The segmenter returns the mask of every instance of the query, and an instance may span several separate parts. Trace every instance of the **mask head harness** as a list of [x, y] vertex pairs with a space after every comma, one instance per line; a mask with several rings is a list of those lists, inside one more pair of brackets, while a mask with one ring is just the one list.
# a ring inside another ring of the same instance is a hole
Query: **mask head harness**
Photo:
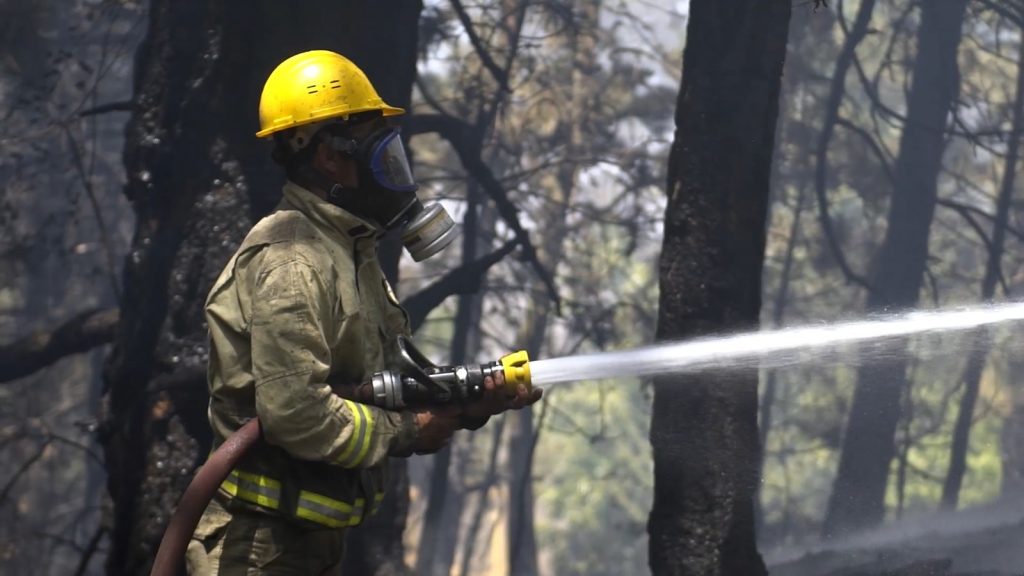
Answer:
[[[456, 225], [445, 209], [438, 202], [423, 206], [416, 194], [418, 187], [413, 176], [398, 128], [382, 124], [376, 111], [352, 116], [346, 121], [335, 120], [326, 123], [301, 126], [282, 136], [285, 145], [295, 154], [308, 154], [307, 147], [313, 150], [320, 143], [326, 143], [335, 151], [351, 157], [357, 166], [358, 187], [346, 187], [329, 178], [305, 161], [297, 171], [298, 183], [324, 190], [328, 201], [358, 216], [371, 220], [386, 231], [404, 227], [401, 240], [415, 261], [421, 261], [437, 253], [449, 245], [458, 234]], [[353, 136], [353, 127], [363, 128], [365, 122], [374, 122], [379, 125], [361, 140]]]

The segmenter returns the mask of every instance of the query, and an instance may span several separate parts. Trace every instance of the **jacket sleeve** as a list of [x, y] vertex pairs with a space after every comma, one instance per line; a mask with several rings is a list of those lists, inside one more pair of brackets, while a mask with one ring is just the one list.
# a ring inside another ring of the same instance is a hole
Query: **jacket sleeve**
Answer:
[[334, 302], [321, 275], [307, 263], [295, 260], [277, 264], [260, 271], [254, 288], [251, 326], [252, 364], [255, 381], [255, 406], [267, 441], [282, 448], [298, 459], [330, 462], [347, 468], [372, 467], [382, 463], [389, 454], [402, 455], [410, 453], [415, 439], [415, 426], [412, 414], [392, 412], [344, 399], [335, 394], [326, 382], [332, 362], [330, 347], [324, 329], [325, 322], [336, 314]]

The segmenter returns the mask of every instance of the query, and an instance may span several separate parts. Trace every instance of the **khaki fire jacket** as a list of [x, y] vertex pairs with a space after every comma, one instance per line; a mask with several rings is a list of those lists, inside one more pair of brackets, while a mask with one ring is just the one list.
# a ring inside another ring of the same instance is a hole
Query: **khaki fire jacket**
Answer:
[[278, 209], [254, 226], [213, 287], [205, 306], [211, 340], [209, 417], [216, 447], [250, 418], [259, 416], [265, 438], [247, 455], [221, 488], [221, 496], [263, 511], [324, 527], [354, 526], [375, 509], [383, 495], [383, 467], [389, 455], [409, 455], [416, 436], [412, 413], [391, 412], [341, 398], [334, 387], [367, 382], [373, 373], [387, 368], [395, 356], [397, 335], [409, 333], [408, 319], [383, 275], [376, 254], [376, 228], [293, 183], [287, 183]]

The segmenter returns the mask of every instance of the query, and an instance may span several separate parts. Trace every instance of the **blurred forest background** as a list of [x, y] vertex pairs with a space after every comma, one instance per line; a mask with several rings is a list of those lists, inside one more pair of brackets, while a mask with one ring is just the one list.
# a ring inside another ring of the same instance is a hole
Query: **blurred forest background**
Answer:
[[[632, 347], [653, 341], [658, 327], [659, 271], [673, 136], [691, 3], [638, 0], [409, 0], [279, 2], [132, 0], [0, 0], [0, 571], [6, 574], [143, 574], [175, 499], [209, 448], [205, 420], [205, 334], [200, 307], [210, 285], [251, 224], [274, 205], [282, 177], [270, 161], [268, 144], [255, 140], [256, 104], [263, 80], [278, 61], [303, 49], [330, 48], [348, 55], [365, 70], [386, 100], [411, 109], [404, 123], [423, 197], [441, 199], [464, 227], [460, 245], [423, 264], [390, 258], [422, 348], [438, 361], [481, 361], [524, 347], [536, 358]], [[774, 146], [761, 293], [761, 326], [780, 327], [916, 306], [930, 308], [1010, 298], [1024, 285], [1024, 200], [1017, 177], [1024, 117], [1024, 3], [1019, 0], [835, 0], [792, 3]], [[878, 542], [841, 540], [871, 527], [905, 527], [878, 540], [963, 518], [971, 533], [1024, 523], [1024, 364], [1018, 328], [910, 339], [908, 356], [860, 368], [856, 349], [844, 351], [845, 362], [760, 371], [758, 410], [763, 463], [754, 517], [759, 547], [773, 574], [824, 574]], [[368, 550], [362, 573], [463, 574], [636, 574], [648, 572], [648, 520], [654, 496], [654, 460], [649, 436], [656, 385], [622, 380], [557, 386], [535, 410], [508, 414], [436, 455], [393, 462], [393, 498], [350, 549]], [[827, 551], [834, 545], [848, 552], [841, 561]]]

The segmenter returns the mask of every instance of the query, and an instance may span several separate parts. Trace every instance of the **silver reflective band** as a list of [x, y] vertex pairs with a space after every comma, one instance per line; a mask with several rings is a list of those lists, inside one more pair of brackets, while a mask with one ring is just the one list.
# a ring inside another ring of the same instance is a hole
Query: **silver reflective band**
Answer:
[[447, 247], [458, 235], [458, 229], [451, 217], [439, 203], [432, 203], [428, 205], [407, 224], [402, 235], [402, 243], [415, 261], [420, 262], [432, 256]]
[[311, 492], [302, 490], [299, 495], [295, 516], [333, 528], [354, 526], [360, 523], [364, 508], [364, 502], [363, 498], [357, 498], [354, 505]]

